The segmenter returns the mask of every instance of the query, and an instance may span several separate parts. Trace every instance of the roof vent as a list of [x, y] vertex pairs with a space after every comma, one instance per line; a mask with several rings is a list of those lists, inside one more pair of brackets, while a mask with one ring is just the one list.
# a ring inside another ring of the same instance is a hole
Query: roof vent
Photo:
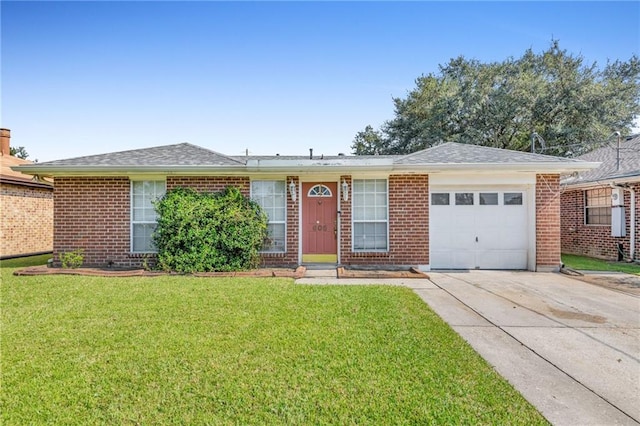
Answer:
[[345, 154], [343, 153], [338, 153], [338, 156], [345, 156]]
[[310, 152], [309, 159], [313, 159], [313, 148], [310, 148], [309, 151]]

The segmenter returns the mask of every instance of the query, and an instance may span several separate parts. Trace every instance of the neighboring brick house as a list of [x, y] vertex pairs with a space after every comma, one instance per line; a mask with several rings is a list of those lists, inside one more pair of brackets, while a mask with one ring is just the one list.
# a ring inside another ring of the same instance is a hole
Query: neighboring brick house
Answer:
[[612, 142], [578, 158], [586, 161], [602, 163], [599, 168], [574, 174], [562, 180], [561, 216], [562, 240], [562, 249], [564, 253], [577, 254], [613, 260], [637, 261], [640, 257], [640, 222], [640, 134], [618, 142]]
[[11, 167], [15, 166], [32, 164], [33, 162], [10, 156], [10, 131], [6, 129], [0, 129], [0, 164], [0, 258], [6, 258], [51, 252], [53, 248], [53, 187], [50, 182], [36, 180], [32, 177], [12, 170]]
[[262, 252], [263, 265], [283, 266], [314, 263], [360, 266], [415, 266], [424, 269], [505, 269], [558, 270], [560, 263], [560, 174], [591, 169], [597, 165], [581, 161], [463, 144], [447, 143], [405, 156], [254, 156], [232, 157], [186, 143], [20, 166], [15, 170], [55, 178], [54, 213], [54, 260], [59, 265], [59, 253], [83, 248], [87, 265], [140, 266], [147, 256], [153, 256], [152, 236], [156, 219], [152, 201], [174, 187], [191, 187], [201, 191], [218, 191], [231, 184], [257, 201], [268, 214], [270, 236]]

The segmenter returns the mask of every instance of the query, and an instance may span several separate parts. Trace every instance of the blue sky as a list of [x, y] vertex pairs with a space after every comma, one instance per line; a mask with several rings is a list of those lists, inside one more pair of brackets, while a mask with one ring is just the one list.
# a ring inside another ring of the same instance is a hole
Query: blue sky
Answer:
[[608, 59], [625, 61], [640, 51], [640, 2], [172, 2], [0, 2], [1, 23], [1, 126], [12, 130], [12, 146], [25, 146], [32, 159], [43, 161], [183, 142], [188, 142], [231, 155], [252, 154], [307, 154], [310, 147], [318, 154], [349, 153], [354, 134], [370, 124], [376, 127], [393, 117], [392, 97], [403, 97], [421, 74], [437, 73], [439, 66], [460, 55], [484, 61], [500, 61], [510, 56], [519, 57], [528, 47], [539, 53], [548, 48], [552, 39], [559, 40], [561, 47], [603, 66]]

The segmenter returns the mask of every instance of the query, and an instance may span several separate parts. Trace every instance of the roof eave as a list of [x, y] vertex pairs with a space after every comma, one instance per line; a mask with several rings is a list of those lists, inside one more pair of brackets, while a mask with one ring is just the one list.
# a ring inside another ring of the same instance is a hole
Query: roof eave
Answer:
[[377, 162], [372, 164], [344, 163], [316, 163], [312, 164], [296, 162], [281, 164], [274, 162], [262, 163], [258, 162], [245, 165], [186, 166], [182, 165], [147, 166], [47, 166], [40, 164], [14, 166], [10, 169], [26, 174], [50, 177], [61, 176], [102, 176], [153, 175], [164, 174], [169, 175], [198, 176], [215, 174], [220, 175], [246, 175], [252, 173], [282, 173], [306, 175], [316, 173], [394, 172], [428, 173], [433, 172], [492, 172], [571, 173], [591, 170], [598, 167], [600, 163], [591, 162], [549, 163], [454, 163], [412, 164], [393, 164], [389, 162]]
[[579, 189], [591, 187], [602, 186], [608, 186], [614, 184], [636, 183], [640, 182], [640, 174], [636, 174], [638, 175], [611, 177], [605, 177], [584, 181], [579, 180], [575, 180], [570, 182], [565, 181], [561, 181], [561, 185], [566, 188], [571, 189]]
[[194, 166], [176, 166], [172, 165], [162, 166], [49, 166], [36, 165], [32, 166], [18, 166], [12, 167], [12, 170], [26, 174], [50, 177], [61, 176], [117, 176], [153, 174], [154, 175], [162, 174], [173, 175], [210, 175], [213, 171], [217, 175], [235, 175], [247, 173], [246, 167], [242, 165]]
[[564, 163], [551, 162], [547, 163], [537, 162], [529, 163], [444, 163], [422, 164], [411, 164], [397, 165], [393, 168], [398, 171], [445, 172], [523, 172], [538, 173], [542, 172], [551, 173], [571, 173], [591, 170], [600, 166], [600, 163], [592, 162], [574, 162]]

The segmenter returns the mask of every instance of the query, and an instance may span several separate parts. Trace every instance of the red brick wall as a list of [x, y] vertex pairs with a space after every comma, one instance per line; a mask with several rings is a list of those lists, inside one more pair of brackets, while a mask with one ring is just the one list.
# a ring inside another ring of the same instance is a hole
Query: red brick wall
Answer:
[[540, 174], [536, 176], [536, 269], [554, 269], [558, 268], [561, 262], [560, 243], [560, 194], [559, 175], [555, 174]]
[[128, 177], [57, 177], [55, 181], [54, 198], [54, 263], [60, 266], [60, 253], [81, 249], [84, 249], [84, 266], [105, 266], [112, 261], [115, 266], [131, 266], [139, 264], [141, 260], [129, 258], [130, 244], [130, 185]]
[[53, 188], [42, 188], [6, 183], [0, 183], [0, 256], [9, 256], [49, 251], [53, 250]]
[[191, 177], [175, 176], [167, 176], [166, 181], [167, 192], [168, 191], [177, 187], [188, 187], [200, 192], [209, 192], [209, 193], [222, 191], [227, 187], [231, 186], [239, 188], [242, 194], [249, 197], [250, 189], [250, 181], [248, 177], [226, 177], [204, 176]]
[[[630, 215], [631, 203], [629, 191], [624, 191], [624, 197], [626, 225], [626, 237], [611, 237], [611, 226], [593, 225], [586, 225], [584, 215], [584, 190], [569, 190], [563, 191], [561, 199], [561, 215], [562, 253], [583, 255], [611, 260], [616, 260], [618, 256], [617, 244], [622, 242], [624, 256], [628, 259], [630, 252]], [[636, 243], [635, 256], [637, 260], [640, 256], [640, 183], [632, 186], [636, 192]]]
[[[129, 254], [130, 246], [130, 183], [127, 177], [90, 178], [84, 177], [65, 177], [56, 179], [54, 217], [55, 234], [54, 243], [55, 260], [59, 261], [59, 253], [81, 248], [85, 250], [85, 266], [104, 266], [111, 261], [116, 266], [139, 266], [144, 259]], [[351, 249], [351, 193], [347, 203], [340, 199], [339, 208], [341, 212], [340, 245], [342, 263], [349, 265], [418, 265], [429, 264], [428, 234], [429, 230], [428, 175], [391, 175], [388, 180], [389, 202], [389, 251], [384, 253], [354, 253]], [[554, 268], [560, 264], [560, 191], [558, 175], [538, 175], [536, 185], [536, 199], [537, 267]], [[298, 263], [299, 239], [299, 201], [293, 202], [287, 193], [287, 252], [283, 254], [264, 254], [262, 263], [267, 266], [280, 265], [292, 266]], [[237, 186], [245, 195], [249, 195], [250, 182], [248, 177], [188, 177], [168, 176], [167, 181], [167, 190], [179, 186], [191, 187], [201, 191], [218, 191], [230, 185]], [[352, 189], [351, 176], [341, 176], [340, 183], [345, 179]], [[297, 177], [287, 177], [287, 184], [292, 180], [298, 185]]]
[[[341, 239], [340, 243], [342, 263], [348, 265], [425, 265], [429, 263], [429, 240], [428, 236], [429, 220], [428, 187], [428, 175], [391, 175], [388, 180], [389, 208], [389, 251], [384, 253], [372, 252], [353, 252], [351, 246], [352, 242], [351, 225], [351, 196], [348, 202], [340, 201], [341, 221]], [[352, 185], [350, 176], [342, 176], [340, 182], [346, 180], [351, 189]]]
[[[144, 261], [144, 254], [130, 254], [130, 180], [126, 177], [101, 178], [97, 177], [65, 177], [56, 178], [54, 215], [55, 236], [53, 244], [55, 265], [60, 266], [59, 253], [80, 249], [84, 249], [84, 266], [104, 267], [110, 264], [117, 267], [140, 267]], [[248, 177], [193, 177], [167, 176], [167, 190], [180, 186], [193, 188], [198, 191], [215, 192], [222, 190], [228, 186], [237, 186], [244, 195], [249, 196], [250, 190], [250, 181]], [[293, 202], [287, 193], [287, 252], [283, 254], [263, 254], [263, 266], [279, 265], [293, 266], [298, 264], [298, 204]], [[293, 180], [297, 183], [297, 177], [288, 177], [287, 182]]]

